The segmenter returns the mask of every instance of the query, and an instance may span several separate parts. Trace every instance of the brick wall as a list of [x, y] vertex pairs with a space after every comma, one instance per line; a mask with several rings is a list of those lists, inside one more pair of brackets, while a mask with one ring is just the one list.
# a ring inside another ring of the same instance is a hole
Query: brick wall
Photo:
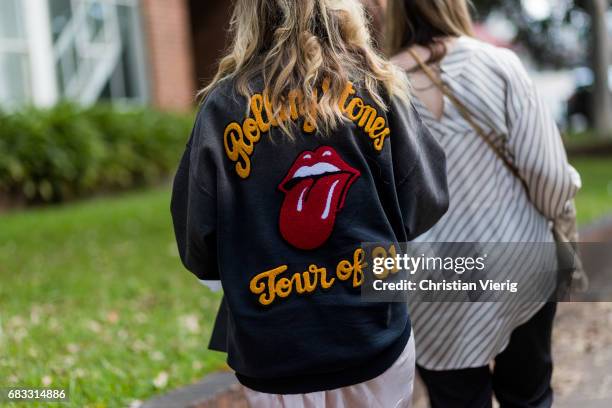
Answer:
[[143, 23], [148, 46], [149, 69], [151, 82], [152, 101], [155, 106], [170, 110], [186, 110], [194, 106], [195, 94], [195, 86], [189, 15], [187, 0], [141, 0], [142, 7]]

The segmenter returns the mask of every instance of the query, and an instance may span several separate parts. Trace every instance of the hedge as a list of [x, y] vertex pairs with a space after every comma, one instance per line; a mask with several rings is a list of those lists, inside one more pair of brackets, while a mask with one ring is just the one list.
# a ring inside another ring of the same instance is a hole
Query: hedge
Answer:
[[193, 120], [192, 116], [160, 112], [144, 108], [120, 110], [104, 104], [84, 109], [68, 103], [62, 103], [50, 109], [27, 108], [21, 111], [9, 114], [0, 112], [0, 195], [27, 203], [60, 202], [101, 192], [121, 190], [155, 184], [168, 177], [175, 167], [188, 137]]

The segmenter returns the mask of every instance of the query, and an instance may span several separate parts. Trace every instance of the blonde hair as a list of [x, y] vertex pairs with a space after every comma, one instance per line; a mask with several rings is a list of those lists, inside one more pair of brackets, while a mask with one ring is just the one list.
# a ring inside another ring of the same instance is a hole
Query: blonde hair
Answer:
[[[380, 91], [407, 100], [409, 88], [405, 75], [377, 53], [374, 49], [363, 7], [358, 0], [236, 0], [231, 21], [230, 32], [232, 43], [226, 56], [221, 59], [217, 73], [212, 80], [200, 93], [203, 98], [222, 81], [228, 78], [234, 79], [237, 92], [249, 99], [253, 92], [251, 85], [253, 80], [261, 76], [264, 88], [275, 116], [279, 116], [291, 92], [298, 92], [305, 119], [327, 131], [337, 126], [345, 117], [338, 104], [347, 83], [352, 82], [365, 88], [377, 105], [384, 109], [388, 108]], [[289, 123], [280, 123], [281, 128], [290, 136]], [[326, 88], [322, 95], [318, 95], [317, 89]]]
[[473, 24], [469, 9], [471, 4], [470, 0], [388, 0], [387, 12], [386, 41], [386, 50], [389, 55], [393, 55], [402, 49], [418, 45], [428, 47], [432, 52], [430, 63], [444, 56], [446, 51], [444, 45], [438, 41], [442, 37], [473, 36]]

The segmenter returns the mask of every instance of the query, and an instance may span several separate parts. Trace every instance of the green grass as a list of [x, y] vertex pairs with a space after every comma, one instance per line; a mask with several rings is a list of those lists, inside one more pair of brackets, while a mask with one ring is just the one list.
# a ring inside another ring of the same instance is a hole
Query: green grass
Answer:
[[612, 158], [580, 158], [571, 161], [582, 176], [583, 186], [577, 197], [576, 201], [578, 212], [578, 221], [583, 224], [593, 221], [600, 217], [607, 215], [612, 216]]
[[[69, 406], [113, 407], [126, 406], [135, 400], [143, 400], [172, 388], [198, 380], [207, 373], [224, 367], [224, 354], [207, 351], [207, 343], [218, 300], [180, 265], [170, 222], [168, 189], [162, 189], [44, 209], [37, 209], [0, 216], [0, 386], [42, 387], [47, 381], [50, 387], [67, 389], [71, 400]], [[585, 223], [612, 212], [612, 159], [580, 159], [573, 162], [583, 176], [584, 187], [577, 200], [581, 222]], [[165, 373], [168, 377], [167, 384], [162, 381]]]
[[[46, 383], [51, 387], [67, 389], [71, 400], [69, 406], [120, 407], [180, 385], [192, 382], [223, 366], [224, 354], [207, 351], [207, 344], [219, 297], [212, 294], [181, 266], [175, 246], [169, 212], [169, 192], [165, 189], [137, 193], [110, 199], [102, 199], [56, 208], [40, 209], [0, 216], [0, 386], [41, 387]], [[162, 379], [167, 374], [167, 385]]]
[[608, 147], [612, 144], [612, 140], [609, 136], [605, 136], [597, 135], [595, 131], [591, 130], [589, 130], [582, 132], [570, 132], [563, 135], [564, 143], [567, 149], [570, 150], [577, 148], [598, 147]]

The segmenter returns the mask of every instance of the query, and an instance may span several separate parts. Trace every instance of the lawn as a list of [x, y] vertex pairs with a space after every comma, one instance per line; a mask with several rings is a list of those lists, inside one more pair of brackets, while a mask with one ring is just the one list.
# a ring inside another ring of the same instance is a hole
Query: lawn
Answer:
[[583, 186], [577, 197], [578, 218], [580, 223], [587, 223], [605, 215], [612, 216], [612, 158], [580, 158], [571, 161], [581, 174], [583, 181]]
[[[71, 400], [69, 406], [114, 407], [130, 405], [133, 401], [145, 399], [169, 389], [198, 380], [207, 373], [223, 367], [224, 355], [207, 351], [206, 347], [218, 299], [182, 268], [178, 259], [169, 217], [169, 193], [166, 188], [45, 209], [37, 209], [0, 216], [0, 386], [40, 387], [45, 386], [67, 389]], [[574, 161], [584, 180], [584, 188], [577, 200], [582, 223], [612, 212], [612, 160], [596, 159]]]
[[0, 217], [0, 386], [40, 387], [44, 385], [67, 390], [71, 400], [69, 406], [119, 407], [174, 387], [194, 381], [223, 365], [224, 355], [207, 351], [207, 342], [218, 299], [181, 266], [175, 246], [169, 215], [169, 192], [165, 189], [131, 194], [117, 198], [101, 199], [63, 207], [29, 211]]

